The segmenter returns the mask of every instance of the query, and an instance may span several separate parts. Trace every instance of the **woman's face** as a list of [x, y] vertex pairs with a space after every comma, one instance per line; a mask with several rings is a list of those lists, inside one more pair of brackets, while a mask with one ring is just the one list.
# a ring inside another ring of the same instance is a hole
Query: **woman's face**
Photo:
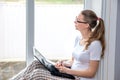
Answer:
[[76, 16], [76, 18], [74, 22], [75, 24], [76, 30], [82, 31], [83, 30], [87, 29], [89, 25], [88, 24], [85, 20], [84, 22], [84, 16], [82, 14], [78, 14], [80, 15]]

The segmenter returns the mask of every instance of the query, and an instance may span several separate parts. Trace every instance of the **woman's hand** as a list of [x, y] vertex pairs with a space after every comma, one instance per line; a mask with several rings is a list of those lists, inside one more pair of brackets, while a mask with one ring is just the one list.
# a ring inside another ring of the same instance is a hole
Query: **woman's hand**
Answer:
[[67, 73], [67, 71], [71, 68], [68, 68], [62, 65], [55, 65], [55, 66], [59, 71], [63, 73]]
[[63, 63], [63, 61], [58, 61], [55, 65], [55, 66], [59, 71], [63, 73], [67, 73], [67, 70], [70, 68], [65, 67]]
[[60, 65], [67, 67], [69, 67], [70, 68], [73, 62], [72, 60], [61, 60], [59, 61], [54, 65], [58, 66], [62, 66]]
[[62, 60], [57, 62], [56, 62], [55, 66], [56, 68], [62, 66], [63, 66], [63, 61]]

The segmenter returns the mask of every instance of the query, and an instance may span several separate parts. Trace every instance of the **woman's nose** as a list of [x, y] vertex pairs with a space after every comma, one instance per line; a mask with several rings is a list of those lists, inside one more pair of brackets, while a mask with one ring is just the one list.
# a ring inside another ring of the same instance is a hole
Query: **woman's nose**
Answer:
[[76, 24], [77, 23], [75, 19], [74, 23]]

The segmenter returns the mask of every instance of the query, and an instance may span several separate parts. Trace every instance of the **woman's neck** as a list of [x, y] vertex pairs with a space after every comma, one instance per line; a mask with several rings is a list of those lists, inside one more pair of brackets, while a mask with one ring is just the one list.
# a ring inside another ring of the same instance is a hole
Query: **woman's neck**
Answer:
[[90, 31], [81, 31], [82, 39], [87, 40], [89, 37], [91, 33]]
[[90, 31], [81, 31], [82, 39], [81, 39], [79, 44], [82, 45], [86, 45], [86, 41], [88, 40], [91, 33]]

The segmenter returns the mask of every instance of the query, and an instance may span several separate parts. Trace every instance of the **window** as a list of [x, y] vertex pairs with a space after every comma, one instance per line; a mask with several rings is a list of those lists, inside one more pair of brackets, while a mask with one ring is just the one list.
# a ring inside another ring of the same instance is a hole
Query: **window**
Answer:
[[76, 15], [78, 15], [81, 10], [83, 10], [84, 3], [83, 0], [36, 0], [35, 3], [35, 47], [37, 47], [41, 53], [42, 52], [47, 58], [52, 59], [60, 59], [71, 58], [71, 54], [74, 43], [75, 35], [76, 37], [77, 33], [74, 26], [74, 22]]
[[[7, 79], [11, 77], [17, 73], [22, 69], [25, 67], [26, 51], [26, 16], [25, 12], [26, 14], [25, 0], [0, 0], [0, 38], [1, 36], [0, 43], [0, 71], [1, 75], [0, 73], [0, 79], [5, 80], [3, 79]], [[7, 72], [6, 70], [7, 68]]]

